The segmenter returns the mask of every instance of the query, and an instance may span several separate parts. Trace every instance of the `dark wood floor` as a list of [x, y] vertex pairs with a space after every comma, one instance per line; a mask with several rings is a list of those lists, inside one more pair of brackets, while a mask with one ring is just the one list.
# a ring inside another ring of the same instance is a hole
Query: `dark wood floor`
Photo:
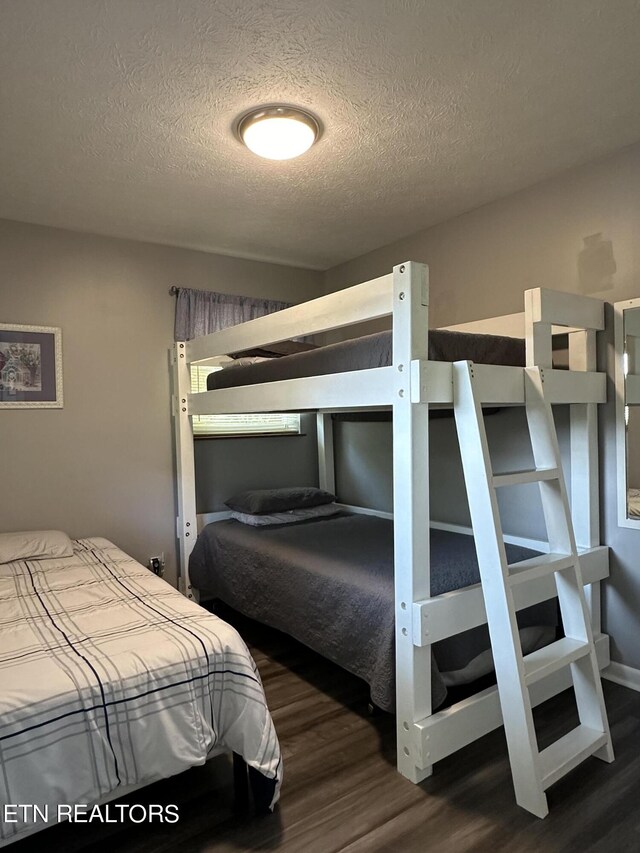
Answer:
[[[592, 758], [549, 791], [550, 816], [540, 821], [515, 806], [503, 732], [490, 734], [438, 765], [432, 777], [416, 787], [395, 773], [394, 721], [389, 715], [367, 716], [367, 691], [363, 683], [283, 636], [245, 622], [241, 629], [258, 663], [284, 755], [285, 776], [280, 805], [272, 816], [255, 819], [234, 815], [230, 764], [224, 757], [133, 794], [128, 802], [179, 804], [180, 822], [174, 825], [57, 826], [11, 847], [12, 853], [46, 850], [51, 853], [114, 850], [132, 853], [147, 851], [209, 851], [213, 853], [278, 849], [284, 853], [369, 853], [373, 851], [453, 853], [472, 851], [539, 853], [619, 853], [640, 850], [640, 695], [605, 681], [605, 689], [617, 759], [611, 766]], [[542, 745], [572, 723], [572, 698], [566, 693], [544, 706], [537, 714]]]

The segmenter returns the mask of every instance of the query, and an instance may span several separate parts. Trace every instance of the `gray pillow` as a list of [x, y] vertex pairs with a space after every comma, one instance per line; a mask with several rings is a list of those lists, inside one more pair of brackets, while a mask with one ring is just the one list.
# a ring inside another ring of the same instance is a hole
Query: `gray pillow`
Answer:
[[291, 510], [317, 506], [330, 503], [336, 501], [336, 496], [326, 491], [312, 487], [289, 487], [285, 488], [246, 491], [234, 496], [225, 502], [228, 507], [237, 512], [255, 515], [256, 514], [284, 512]]
[[293, 509], [285, 512], [254, 514], [232, 512], [231, 517], [241, 523], [256, 527], [279, 526], [284, 524], [297, 523], [314, 519], [330, 517], [341, 512], [342, 508], [334, 503], [330, 503], [311, 507]]

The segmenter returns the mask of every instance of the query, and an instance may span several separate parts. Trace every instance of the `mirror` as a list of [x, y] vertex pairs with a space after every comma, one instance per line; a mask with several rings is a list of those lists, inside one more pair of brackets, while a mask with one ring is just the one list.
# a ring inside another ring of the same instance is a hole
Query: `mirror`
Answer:
[[616, 414], [618, 479], [618, 518], [620, 526], [640, 528], [640, 299], [635, 299], [615, 304], [616, 397]]

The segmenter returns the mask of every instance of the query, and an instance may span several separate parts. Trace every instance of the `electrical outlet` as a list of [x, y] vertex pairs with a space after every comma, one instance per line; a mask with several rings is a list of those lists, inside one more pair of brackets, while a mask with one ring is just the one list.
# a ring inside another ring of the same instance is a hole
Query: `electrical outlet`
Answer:
[[164, 573], [164, 567], [165, 565], [164, 552], [159, 555], [150, 557], [148, 561], [148, 568], [152, 571], [158, 576], [162, 577]]

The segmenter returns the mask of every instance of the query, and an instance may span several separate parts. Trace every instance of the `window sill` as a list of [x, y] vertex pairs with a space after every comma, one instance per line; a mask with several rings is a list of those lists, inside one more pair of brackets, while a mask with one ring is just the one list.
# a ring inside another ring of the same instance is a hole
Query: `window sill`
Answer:
[[194, 441], [211, 440], [242, 439], [275, 438], [287, 438], [292, 439], [297, 438], [306, 437], [306, 433], [257, 433], [253, 434], [223, 434], [219, 435], [209, 434], [193, 435]]

